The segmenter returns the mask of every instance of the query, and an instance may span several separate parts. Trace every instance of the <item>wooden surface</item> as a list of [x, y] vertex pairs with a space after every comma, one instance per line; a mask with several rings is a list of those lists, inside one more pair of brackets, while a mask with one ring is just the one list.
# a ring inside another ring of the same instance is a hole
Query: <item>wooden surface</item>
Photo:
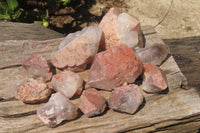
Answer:
[[[187, 81], [177, 65], [173, 57], [169, 55], [167, 60], [160, 66], [166, 72], [169, 87], [169, 91], [161, 94], [144, 94], [146, 101], [140, 109], [135, 115], [130, 115], [122, 113], [114, 112], [110, 109], [105, 112], [102, 116], [92, 118], [88, 118], [83, 115], [72, 121], [66, 121], [57, 127], [52, 129], [45, 126], [36, 114], [36, 109], [44, 104], [25, 104], [22, 102], [15, 99], [9, 89], [12, 85], [21, 80], [30, 76], [26, 72], [20, 65], [23, 60], [33, 53], [38, 51], [46, 56], [50, 59], [52, 55], [57, 49], [56, 47], [63, 38], [44, 41], [15, 41], [13, 40], [0, 42], [0, 53], [1, 57], [0, 76], [1, 79], [0, 84], [0, 124], [1, 132], [74, 132], [81, 132], [85, 133], [92, 132], [129, 132], [181, 132], [198, 132], [200, 125], [200, 94], [198, 88], [191, 86], [187, 87]], [[155, 42], [163, 42], [155, 31], [151, 26], [146, 26], [142, 28], [146, 41], [146, 45], [150, 45]], [[86, 80], [87, 80], [88, 71], [79, 74]], [[100, 91], [107, 99], [110, 93], [111, 92]], [[22, 50], [27, 51], [20, 53], [15, 51], [18, 50]], [[74, 98], [73, 102], [76, 104], [79, 100]], [[24, 43], [28, 45], [23, 48]], [[34, 44], [34, 48], [30, 46]]]

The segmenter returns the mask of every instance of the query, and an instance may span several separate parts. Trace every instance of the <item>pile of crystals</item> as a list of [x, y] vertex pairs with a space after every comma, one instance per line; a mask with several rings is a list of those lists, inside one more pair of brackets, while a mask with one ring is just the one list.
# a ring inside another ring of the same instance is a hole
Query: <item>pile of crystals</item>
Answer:
[[[53, 74], [49, 64], [45, 58], [39, 54], [34, 54], [25, 60], [22, 64], [25, 69], [32, 75], [32, 78], [23, 81], [17, 84], [16, 89], [16, 97], [20, 100], [26, 103], [36, 103], [47, 100], [49, 101], [37, 110], [37, 116], [48, 126], [53, 128], [65, 120], [72, 120], [78, 117], [80, 111], [88, 117], [93, 117], [101, 114], [106, 111], [107, 106], [116, 111], [131, 114], [135, 114], [144, 100], [144, 97], [141, 90], [143, 87], [143, 91], [149, 93], [158, 93], [165, 90], [167, 87], [167, 80], [165, 74], [159, 67], [169, 53], [169, 48], [163, 44], [156, 44], [143, 48], [144, 46], [140, 24], [138, 20], [126, 13], [120, 13], [119, 9], [115, 8], [111, 8], [103, 18], [98, 26], [90, 26], [83, 29], [83, 30], [68, 34], [60, 44], [58, 50], [52, 58], [51, 62], [56, 68], [61, 70], [61, 73]], [[84, 81], [77, 72], [80, 72], [85, 70], [90, 67], [90, 70], [87, 82], [91, 88], [84, 89]], [[104, 98], [99, 89], [111, 92], [108, 99]], [[134, 84], [136, 80], [139, 76], [144, 78], [141, 86]], [[77, 105], [72, 103], [70, 99], [80, 97]], [[47, 82], [51, 81], [52, 88], [48, 87]]]

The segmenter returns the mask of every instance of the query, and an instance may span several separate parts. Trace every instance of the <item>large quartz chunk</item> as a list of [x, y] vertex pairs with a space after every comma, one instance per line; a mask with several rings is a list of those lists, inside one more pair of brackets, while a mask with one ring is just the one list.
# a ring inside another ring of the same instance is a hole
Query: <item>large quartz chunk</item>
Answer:
[[136, 53], [139, 58], [140, 58], [143, 63], [143, 64], [150, 63], [154, 64], [155, 65], [160, 65], [164, 60], [167, 56], [169, 52], [169, 47], [166, 46], [166, 45], [159, 43], [155, 43], [157, 44], [154, 44], [145, 48], [140, 48], [136, 49]]
[[119, 46], [114, 46], [111, 48], [103, 52], [98, 53], [95, 58], [90, 70], [89, 74], [88, 83], [91, 87], [107, 90], [111, 90], [125, 83], [125, 82], [129, 83], [133, 83], [136, 79], [142, 72], [143, 68], [142, 62], [137, 58], [135, 53], [131, 48], [126, 45], [117, 45]]
[[154, 93], [162, 91], [166, 89], [167, 87], [167, 79], [165, 73], [158, 67], [150, 63], [148, 63], [144, 65], [144, 70], [145, 68], [143, 83], [142, 82], [143, 86], [143, 89], [145, 92]]
[[121, 112], [129, 113], [130, 114], [134, 114], [140, 105], [142, 104], [143, 100], [143, 96], [138, 86], [133, 84], [130, 84], [130, 85], [118, 87], [114, 89], [110, 95], [108, 103], [109, 103], [109, 107], [113, 109], [114, 110]]
[[105, 98], [101, 95], [102, 94], [95, 89], [93, 88], [90, 89], [84, 90], [80, 98], [79, 103], [79, 107], [84, 114], [88, 117], [90, 117], [98, 115], [103, 113], [105, 109], [106, 105], [106, 101]]
[[47, 100], [51, 93], [52, 92], [47, 85], [43, 82], [32, 79], [27, 79], [25, 80], [20, 83], [16, 85], [17, 87], [15, 91], [17, 91], [16, 95], [16, 99], [17, 98], [22, 101], [26, 103], [35, 103]]
[[49, 81], [50, 80], [52, 76], [52, 72], [50, 71], [50, 67], [46, 59], [46, 58], [39, 54], [34, 54], [32, 55], [25, 60], [24, 60], [22, 64], [25, 69], [32, 75], [33, 75], [33, 78], [42, 78], [42, 80], [47, 81]]
[[53, 89], [56, 91], [60, 92], [68, 98], [70, 98], [76, 94], [80, 94], [82, 90], [83, 86], [83, 80], [79, 75], [79, 74], [69, 71], [66, 71], [59, 73], [53, 76], [52, 81], [51, 81]]
[[61, 43], [59, 47], [59, 51], [57, 52], [52, 60], [53, 65], [57, 67], [57, 68], [70, 70], [73, 71], [82, 71], [86, 68], [87, 64], [93, 63], [92, 62], [94, 57], [98, 50], [100, 43], [102, 43], [103, 38], [103, 34], [102, 29], [96, 26], [85, 27], [82, 31], [78, 31], [74, 33], [69, 34]]
[[135, 46], [143, 47], [143, 43], [140, 25], [139, 21], [137, 20], [133, 17], [125, 13], [120, 13], [119, 9], [115, 8], [111, 8], [105, 16], [104, 16], [99, 25], [99, 27], [101, 27], [105, 35], [105, 45], [100, 46], [104, 49], [107, 49], [111, 47], [116, 45], [125, 44], [130, 47], [133, 48], [137, 47]]
[[62, 121], [67, 120], [72, 120], [76, 118], [78, 114], [78, 110], [77, 106], [70, 102], [70, 100], [65, 97], [65, 96], [58, 92], [54, 94], [52, 94], [52, 95], [47, 103], [43, 106], [37, 109], [37, 114], [40, 119], [48, 126], [50, 127], [54, 127], [62, 122]]

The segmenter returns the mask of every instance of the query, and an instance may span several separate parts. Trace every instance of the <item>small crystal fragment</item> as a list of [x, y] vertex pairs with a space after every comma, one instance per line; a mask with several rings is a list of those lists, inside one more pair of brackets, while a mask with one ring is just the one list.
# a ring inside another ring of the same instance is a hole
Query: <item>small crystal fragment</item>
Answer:
[[103, 37], [103, 34], [102, 29], [96, 26], [85, 27], [82, 31], [77, 31], [77, 32], [69, 34], [61, 43], [59, 47], [59, 51], [57, 52], [52, 60], [53, 65], [57, 67], [57, 68], [70, 70], [73, 71], [84, 71], [87, 65], [88, 64], [92, 63], [94, 57], [98, 50], [98, 49]]
[[70, 102], [70, 100], [65, 97], [65, 96], [58, 92], [54, 94], [52, 94], [52, 95], [47, 103], [41, 107], [37, 109], [37, 114], [40, 119], [49, 127], [54, 127], [62, 122], [62, 121], [67, 120], [72, 120], [76, 118], [78, 114], [78, 110], [77, 106]]
[[84, 114], [88, 117], [90, 117], [98, 115], [103, 113], [105, 109], [106, 105], [106, 101], [105, 98], [101, 95], [102, 94], [95, 89], [93, 88], [90, 89], [84, 90], [80, 98], [79, 103], [79, 107]]
[[82, 93], [83, 85], [83, 80], [79, 75], [79, 74], [69, 71], [66, 71], [59, 73], [53, 76], [52, 81], [51, 81], [53, 89], [58, 92], [60, 92], [68, 98], [70, 98], [74, 96], [75, 95], [80, 95], [81, 91]]
[[166, 89], [167, 87], [167, 79], [165, 73], [158, 67], [150, 63], [148, 63], [144, 65], [144, 70], [145, 68], [143, 83], [142, 82], [143, 86], [143, 89], [145, 92], [154, 93], [162, 91]]
[[138, 20], [131, 16], [126, 13], [121, 13], [120, 15], [120, 10], [117, 8], [111, 8], [103, 18], [98, 26], [101, 27], [105, 35], [105, 45], [101, 46], [103, 49], [107, 49], [113, 46], [119, 45], [121, 44], [125, 44], [130, 47], [133, 48], [137, 47], [135, 46], [143, 47], [143, 42], [142, 37], [140, 24]]
[[138, 57], [139, 58], [140, 58], [143, 63], [143, 64], [150, 63], [154, 64], [155, 65], [160, 65], [167, 56], [169, 52], [169, 47], [165, 46], [167, 45], [157, 43], [155, 44], [154, 44], [145, 48], [140, 48], [136, 49], [136, 53]]
[[24, 80], [23, 82], [18, 85], [17, 86], [17, 90], [16, 88], [17, 94], [17, 98], [22, 101], [26, 103], [35, 103], [47, 100], [51, 93], [52, 92], [44, 82], [39, 81], [32, 79], [26, 79], [28, 80]]
[[52, 72], [50, 71], [50, 67], [46, 59], [46, 58], [39, 54], [34, 54], [32, 55], [25, 60], [23, 61], [22, 65], [32, 76], [33, 74], [33, 78], [42, 78], [44, 82], [45, 81], [49, 81], [50, 80], [52, 76]]
[[109, 98], [109, 107], [113, 109], [114, 110], [121, 112], [129, 113], [130, 114], [134, 114], [140, 105], [142, 104], [143, 100], [143, 96], [138, 86], [134, 84], [130, 84], [130, 85], [118, 87], [113, 90]]
[[118, 45], [106, 50], [106, 51], [98, 53], [95, 57], [94, 61], [92, 65], [89, 73], [88, 84], [92, 87], [100, 89], [108, 90], [112, 90], [116, 87], [120, 86], [126, 82], [129, 83], [133, 83], [136, 79], [142, 72], [143, 70], [143, 66], [141, 61], [137, 58], [135, 53], [131, 48], [126, 45]]

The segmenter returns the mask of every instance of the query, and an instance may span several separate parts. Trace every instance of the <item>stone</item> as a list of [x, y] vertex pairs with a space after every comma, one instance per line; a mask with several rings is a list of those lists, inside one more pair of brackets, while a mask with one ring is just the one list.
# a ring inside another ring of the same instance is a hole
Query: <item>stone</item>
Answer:
[[58, 68], [60, 69], [64, 69], [74, 71], [76, 72], [85, 70], [88, 64], [92, 63], [93, 59], [97, 52], [99, 47], [100, 43], [103, 43], [103, 33], [101, 29], [97, 26], [90, 26], [85, 28], [81, 31], [78, 31], [74, 33], [69, 34], [60, 44], [59, 47], [59, 49], [52, 60], [53, 65]]
[[152, 45], [145, 48], [140, 48], [136, 49], [136, 53], [138, 57], [139, 58], [140, 58], [143, 63], [143, 64], [150, 63], [154, 64], [155, 65], [160, 65], [166, 58], [169, 52], [169, 47], [166, 46], [166, 45], [158, 43], [156, 43]]
[[126, 45], [118, 45], [99, 53], [96, 55], [93, 63], [89, 72], [88, 84], [92, 87], [96, 88], [110, 91], [116, 87], [120, 86], [125, 83], [133, 83], [142, 72], [143, 70], [143, 66], [141, 61], [137, 58], [135, 53], [131, 48]]
[[45, 57], [41, 55], [36, 53], [37, 54], [34, 54], [32, 55], [22, 62], [22, 66], [34, 77], [32, 78], [42, 78], [43, 81], [48, 81], [50, 80], [52, 76], [52, 71], [51, 73], [50, 67]]
[[106, 101], [104, 97], [101, 95], [102, 94], [95, 89], [93, 88], [89, 89], [84, 90], [80, 98], [79, 103], [78, 105], [81, 110], [87, 117], [91, 117], [102, 114], [104, 111], [107, 105], [106, 106]]
[[57, 92], [58, 93], [52, 94], [52, 95], [47, 103], [42, 106], [41, 107], [37, 109], [37, 116], [49, 127], [54, 127], [61, 123], [62, 121], [67, 120], [71, 120], [75, 119], [78, 115], [78, 108], [75, 104], [71, 103], [69, 99], [68, 99], [63, 95], [61, 93]]
[[144, 98], [142, 93], [141, 93], [140, 89], [137, 85], [133, 84], [131, 84], [129, 85], [123, 86], [115, 88], [111, 93], [109, 99], [108, 104], [109, 102], [109, 107], [116, 111], [123, 112], [130, 114], [134, 114], [142, 103]]
[[32, 79], [27, 79], [23, 81], [22, 82], [17, 84], [16, 87], [17, 85], [16, 91], [17, 93], [16, 98], [24, 102], [25, 103], [36, 103], [41, 102], [47, 100], [50, 95], [52, 91], [49, 89], [48, 85], [41, 81], [39, 81]]
[[101, 46], [103, 50], [104, 49], [107, 49], [113, 46], [119, 45], [121, 44], [125, 44], [130, 47], [133, 48], [137, 47], [135, 46], [143, 47], [143, 42], [140, 24], [140, 22], [133, 17], [129, 15], [126, 13], [121, 13], [120, 15], [120, 10], [117, 8], [111, 8], [103, 18], [98, 26], [101, 27], [105, 35], [105, 44]]
[[144, 71], [143, 81], [142, 86], [143, 84], [143, 89], [145, 92], [152, 93], [156, 93], [164, 90], [167, 89], [167, 79], [165, 73], [158, 67], [150, 63], [148, 63], [144, 65], [144, 67], [145, 73]]
[[80, 75], [71, 71], [66, 71], [59, 73], [53, 76], [52, 80], [51, 81], [53, 89], [57, 92], [60, 92], [61, 93], [68, 98], [70, 98], [74, 96], [75, 95], [80, 95], [82, 91], [83, 87], [83, 80], [80, 76]]

